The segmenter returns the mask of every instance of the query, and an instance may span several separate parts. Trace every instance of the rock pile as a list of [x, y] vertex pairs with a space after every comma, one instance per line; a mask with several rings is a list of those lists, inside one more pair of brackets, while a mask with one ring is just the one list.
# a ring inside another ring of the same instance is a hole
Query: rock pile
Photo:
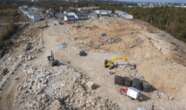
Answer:
[[90, 80], [85, 76], [75, 70], [71, 67], [67, 65], [65, 65], [58, 67], [42, 67], [40, 68], [27, 65], [24, 70], [25, 70], [26, 78], [23, 83], [18, 86], [17, 91], [15, 103], [15, 106], [19, 108], [19, 110], [44, 110], [42, 109], [49, 110], [96, 110], [94, 109], [99, 110], [99, 109], [104, 110], [119, 110], [119, 106], [115, 104], [111, 101], [95, 95], [93, 90], [89, 88], [87, 84]]

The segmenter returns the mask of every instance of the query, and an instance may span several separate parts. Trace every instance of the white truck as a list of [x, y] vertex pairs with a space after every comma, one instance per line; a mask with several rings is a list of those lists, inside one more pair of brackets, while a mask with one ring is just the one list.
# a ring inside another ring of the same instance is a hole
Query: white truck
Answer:
[[126, 95], [132, 99], [137, 100], [141, 100], [139, 101], [143, 100], [142, 97], [143, 99], [141, 92], [138, 90], [132, 87], [124, 87], [120, 89], [120, 92], [122, 95]]

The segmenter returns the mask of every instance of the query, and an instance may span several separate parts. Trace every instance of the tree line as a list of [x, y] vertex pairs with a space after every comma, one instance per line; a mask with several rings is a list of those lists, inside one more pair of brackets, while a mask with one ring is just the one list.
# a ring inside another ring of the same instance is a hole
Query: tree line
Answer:
[[146, 21], [155, 26], [161, 29], [166, 31], [171, 34], [177, 38], [186, 42], [186, 9], [184, 8], [166, 7], [160, 7], [158, 8], [130, 8], [126, 9], [129, 13], [133, 14], [137, 19], [140, 19]]
[[177, 38], [185, 42], [186, 42], [186, 8], [168, 7], [156, 7], [152, 8], [134, 7], [130, 7], [124, 6], [120, 4], [114, 4], [116, 5], [110, 4], [101, 4], [97, 3], [99, 4], [95, 4], [100, 7], [100, 8], [113, 10], [122, 10], [127, 12], [131, 14], [137, 19], [139, 19], [147, 22], [171, 34]]

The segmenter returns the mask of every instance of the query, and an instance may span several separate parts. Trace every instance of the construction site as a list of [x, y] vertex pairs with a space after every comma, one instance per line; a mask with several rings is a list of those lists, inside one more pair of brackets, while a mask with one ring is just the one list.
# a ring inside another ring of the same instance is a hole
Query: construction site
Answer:
[[[130, 15], [124, 16], [125, 18], [117, 16], [107, 16], [109, 11], [104, 10], [97, 12], [101, 15], [77, 21], [69, 18], [74, 14], [65, 15], [67, 20], [63, 22], [53, 18], [40, 21], [29, 24], [22, 30], [10, 39], [11, 43], [7, 53], [0, 58], [0, 110], [186, 110], [186, 50], [186, 44], [176, 39], [169, 34], [154, 27], [145, 22], [135, 19]], [[118, 11], [119, 14], [126, 14], [126, 13]]]

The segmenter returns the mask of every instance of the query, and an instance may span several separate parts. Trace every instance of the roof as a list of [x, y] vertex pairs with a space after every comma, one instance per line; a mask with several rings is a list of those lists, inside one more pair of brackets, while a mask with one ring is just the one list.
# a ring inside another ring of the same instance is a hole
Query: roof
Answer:
[[38, 20], [44, 19], [44, 16], [39, 8], [33, 7], [27, 8], [29, 7], [25, 8], [25, 6], [19, 8], [22, 13], [30, 19], [35, 22], [36, 21], [40, 21]]
[[112, 13], [112, 11], [110, 10], [95, 10], [96, 15], [97, 14], [104, 15], [108, 15]]

